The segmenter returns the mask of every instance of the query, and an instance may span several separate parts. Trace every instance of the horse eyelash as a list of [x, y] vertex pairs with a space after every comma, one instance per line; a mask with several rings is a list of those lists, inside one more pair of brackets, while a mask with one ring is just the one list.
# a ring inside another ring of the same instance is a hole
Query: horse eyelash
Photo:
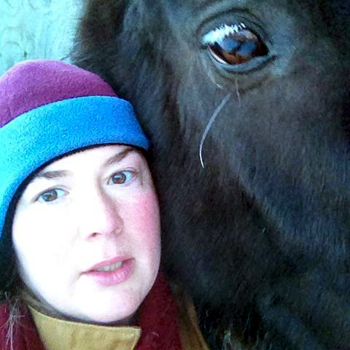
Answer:
[[243, 29], [247, 29], [244, 23], [240, 23], [235, 25], [230, 25], [224, 24], [217, 28], [213, 30], [212, 30], [203, 37], [202, 42], [203, 45], [213, 44], [214, 43], [222, 40], [227, 36], [231, 34], [234, 34]]

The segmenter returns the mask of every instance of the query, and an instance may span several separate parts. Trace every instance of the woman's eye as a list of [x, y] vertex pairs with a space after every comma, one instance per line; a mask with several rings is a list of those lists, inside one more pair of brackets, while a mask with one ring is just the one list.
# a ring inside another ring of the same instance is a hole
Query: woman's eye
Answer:
[[60, 189], [51, 189], [47, 191], [46, 191], [39, 196], [37, 200], [40, 202], [52, 202], [63, 196], [65, 193], [66, 192]]
[[208, 49], [210, 55], [216, 60], [221, 63], [231, 65], [237, 65], [249, 62], [251, 60], [255, 57], [267, 56], [269, 52], [267, 47], [260, 37], [250, 29], [246, 28], [244, 24], [232, 26], [224, 25], [210, 32], [203, 37], [203, 43]]
[[109, 181], [109, 184], [126, 184], [131, 181], [134, 175], [134, 173], [130, 171], [120, 171], [122, 172], [118, 172], [112, 175]]

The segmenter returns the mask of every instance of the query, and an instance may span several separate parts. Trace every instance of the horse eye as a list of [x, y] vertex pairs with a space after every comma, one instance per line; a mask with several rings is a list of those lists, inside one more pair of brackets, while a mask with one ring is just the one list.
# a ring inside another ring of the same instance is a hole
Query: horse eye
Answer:
[[210, 54], [214, 59], [221, 63], [231, 65], [237, 65], [249, 62], [251, 60], [255, 57], [267, 56], [268, 52], [268, 48], [259, 36], [249, 29], [242, 25], [232, 27], [226, 26], [217, 29], [211, 33], [208, 33], [204, 40]]

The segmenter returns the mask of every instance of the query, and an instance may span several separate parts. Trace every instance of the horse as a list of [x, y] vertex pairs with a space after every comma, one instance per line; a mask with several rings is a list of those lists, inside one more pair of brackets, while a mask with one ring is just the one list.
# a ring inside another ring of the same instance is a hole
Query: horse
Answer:
[[344, 0], [170, 0], [86, 0], [71, 56], [73, 62], [102, 76], [121, 97], [131, 101], [152, 144], [150, 159], [162, 211], [163, 261], [166, 273], [175, 281], [181, 283], [194, 300], [201, 329], [211, 349], [233, 350], [241, 347], [262, 350], [318, 350], [350, 348], [350, 276], [349, 272], [350, 176], [350, 0]]

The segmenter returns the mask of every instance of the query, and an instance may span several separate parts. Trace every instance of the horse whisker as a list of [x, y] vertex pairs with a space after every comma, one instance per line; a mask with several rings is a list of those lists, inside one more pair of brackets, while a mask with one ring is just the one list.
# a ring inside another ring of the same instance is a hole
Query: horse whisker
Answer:
[[226, 95], [226, 96], [221, 102], [215, 110], [206, 127], [201, 139], [199, 150], [199, 156], [202, 167], [203, 168], [205, 168], [202, 155], [202, 151], [204, 142], [207, 135], [211, 127], [217, 116], [228, 101], [230, 99], [231, 95], [231, 93], [230, 93]]

